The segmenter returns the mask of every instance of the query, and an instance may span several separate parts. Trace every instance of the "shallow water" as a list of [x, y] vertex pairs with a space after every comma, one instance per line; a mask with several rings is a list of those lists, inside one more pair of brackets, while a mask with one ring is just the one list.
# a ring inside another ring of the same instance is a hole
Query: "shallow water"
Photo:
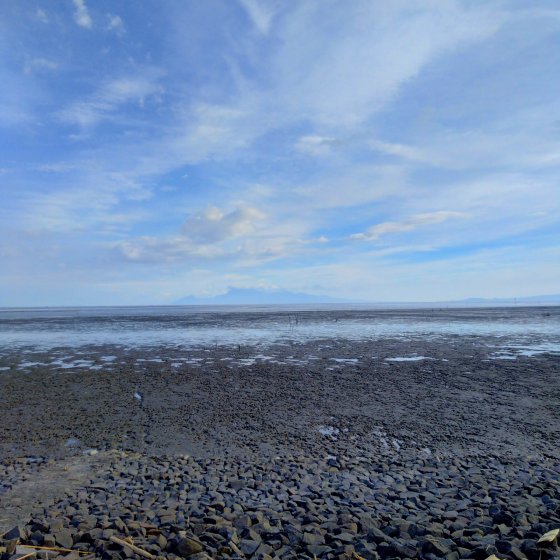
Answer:
[[[0, 309], [0, 353], [22, 349], [50, 350], [59, 347], [76, 349], [86, 345], [116, 345], [125, 348], [136, 348], [160, 346], [189, 347], [216, 345], [264, 345], [288, 341], [302, 342], [320, 339], [373, 340], [387, 338], [411, 338], [435, 339], [455, 337], [491, 337], [491, 344], [500, 347], [495, 359], [560, 352], [560, 308], [400, 309], [344, 308], [340, 306], [300, 307], [269, 306], [206, 308], [184, 306], [164, 308], [145, 307], [127, 308], [81, 308], [26, 310]], [[417, 357], [399, 357], [394, 358], [421, 359]]]

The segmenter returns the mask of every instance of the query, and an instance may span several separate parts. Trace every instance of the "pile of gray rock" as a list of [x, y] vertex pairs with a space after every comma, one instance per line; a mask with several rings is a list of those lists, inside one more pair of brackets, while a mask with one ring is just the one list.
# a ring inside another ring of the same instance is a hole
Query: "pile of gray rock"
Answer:
[[4, 544], [17, 539], [22, 544], [75, 551], [51, 551], [51, 555], [76, 559], [93, 553], [96, 558], [123, 560], [127, 558], [188, 558], [195, 560], [214, 558], [289, 559], [306, 558], [345, 559], [410, 558], [458, 560], [465, 558], [484, 560], [494, 554], [498, 559], [545, 560], [560, 557], [555, 539], [538, 543], [544, 533], [560, 527], [560, 465], [550, 460], [508, 460], [491, 456], [440, 460], [433, 457], [332, 457], [320, 460], [295, 456], [274, 457], [260, 463], [234, 458], [198, 459], [186, 456], [151, 457], [124, 453], [114, 458], [89, 484], [35, 513], [30, 521], [4, 534]]

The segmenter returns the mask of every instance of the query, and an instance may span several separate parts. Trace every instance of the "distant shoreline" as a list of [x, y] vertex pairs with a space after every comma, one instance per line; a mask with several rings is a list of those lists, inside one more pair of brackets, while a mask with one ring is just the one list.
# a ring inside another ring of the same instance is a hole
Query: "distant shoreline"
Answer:
[[100, 305], [36, 306], [0, 306], [0, 312], [22, 312], [63, 310], [67, 311], [76, 310], [123, 310], [146, 309], [152, 310], [193, 309], [211, 312], [223, 310], [239, 312], [264, 310], [268, 312], [274, 309], [284, 310], [299, 309], [310, 311], [349, 310], [380, 311], [401, 310], [399, 311], [430, 309], [444, 310], [449, 309], [519, 309], [541, 307], [548, 307], [555, 308], [560, 306], [560, 301], [513, 302], [508, 300], [503, 302], [424, 302], [398, 302], [346, 303], [255, 303], [207, 304], [203, 303], [195, 304]]

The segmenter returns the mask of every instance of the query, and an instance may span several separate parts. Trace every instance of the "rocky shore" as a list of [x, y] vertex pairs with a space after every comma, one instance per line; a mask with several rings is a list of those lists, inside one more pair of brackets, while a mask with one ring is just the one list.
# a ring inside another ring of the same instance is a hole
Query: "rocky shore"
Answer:
[[445, 339], [388, 339], [372, 342], [321, 340], [259, 347], [226, 346], [140, 349], [103, 346], [69, 350], [4, 353], [1, 360], [0, 390], [3, 420], [0, 426], [0, 529], [4, 559], [33, 554], [73, 558], [192, 558], [311, 559], [444, 558], [448, 560], [499, 558], [542, 560], [560, 557], [554, 534], [538, 542], [548, 532], [560, 527], [560, 468], [558, 440], [560, 433], [558, 356], [552, 353], [496, 360], [503, 341], [481, 337], [456, 337]]
[[141, 558], [134, 551], [110, 538], [127, 539], [153, 558], [210, 558], [366, 558], [485, 559], [493, 554], [500, 558], [538, 560], [559, 557], [555, 543], [537, 543], [544, 533], [560, 526], [560, 503], [558, 497], [559, 465], [551, 461], [505, 461], [495, 457], [471, 459], [449, 459], [398, 457], [371, 458], [342, 456], [321, 461], [299, 456], [279, 457], [260, 463], [229, 459], [198, 459], [183, 456], [151, 457], [125, 452], [105, 452], [107, 463], [90, 479], [61, 499], [38, 509], [3, 537], [6, 541], [17, 538], [29, 545], [65, 548], [92, 553], [99, 558]]

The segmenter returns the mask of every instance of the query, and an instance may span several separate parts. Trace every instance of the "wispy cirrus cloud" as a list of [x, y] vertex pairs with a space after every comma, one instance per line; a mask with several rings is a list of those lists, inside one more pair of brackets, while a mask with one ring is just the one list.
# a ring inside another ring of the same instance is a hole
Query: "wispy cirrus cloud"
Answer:
[[422, 227], [441, 223], [451, 219], [464, 218], [466, 217], [465, 213], [453, 211], [438, 211], [430, 213], [416, 215], [402, 221], [390, 221], [377, 224], [368, 228], [365, 232], [352, 234], [350, 239], [374, 241], [385, 235], [391, 234], [395, 234], [412, 231]]
[[[323, 11], [320, 3], [300, 4], [277, 32], [282, 39], [281, 46], [270, 61], [277, 87], [274, 98], [280, 101], [289, 113], [308, 118], [324, 126], [346, 127], [360, 123], [377, 112], [393, 97], [398, 94], [400, 87], [413, 78], [431, 61], [462, 46], [478, 42], [494, 34], [502, 24], [500, 13], [492, 10], [473, 9], [455, 2], [439, 3], [437, 11], [423, 10], [421, 3], [383, 3], [357, 2], [345, 11]], [[329, 35], [328, 42], [322, 39]]]
[[254, 25], [260, 33], [264, 34], [268, 33], [275, 14], [278, 9], [278, 4], [267, 1], [265, 2], [257, 0], [239, 0], [241, 6], [245, 9], [247, 14]]
[[560, 142], [558, 135], [558, 124], [551, 116], [557, 111], [557, 103], [549, 102], [536, 106], [528, 106], [515, 113], [498, 118], [489, 123], [478, 123], [467, 130], [447, 129], [433, 131], [428, 137], [416, 138], [406, 143], [387, 142], [379, 139], [369, 140], [366, 144], [375, 152], [407, 163], [447, 169], [459, 170], [472, 168], [479, 169], [521, 169], [542, 168], [559, 164]]
[[44, 72], [50, 72], [59, 69], [59, 63], [53, 60], [42, 57], [38, 57], [36, 58], [31, 58], [26, 61], [24, 67], [24, 72], [27, 74], [31, 74], [35, 72], [41, 73]]
[[[84, 232], [98, 234], [106, 231], [107, 226], [113, 227], [118, 224], [121, 230], [128, 229], [130, 225], [146, 219], [149, 214], [138, 204], [153, 197], [151, 191], [127, 174], [98, 170], [93, 162], [84, 161], [70, 164], [61, 162], [51, 166], [45, 166], [38, 170], [46, 187], [42, 189], [30, 189], [26, 184], [13, 183], [18, 186], [17, 196], [10, 197], [11, 205], [0, 210], [0, 217], [5, 225], [11, 225], [21, 232], [34, 235], [51, 234], [65, 235], [71, 232]], [[54, 181], [59, 187], [55, 190], [49, 189], [48, 185]]]
[[428, 163], [437, 163], [438, 161], [437, 155], [433, 153], [428, 153], [420, 148], [413, 146], [403, 144], [386, 142], [379, 140], [372, 140], [367, 144], [375, 151], [392, 156], [415, 162]]
[[86, 99], [72, 103], [67, 107], [58, 112], [58, 116], [60, 120], [69, 124], [75, 124], [83, 128], [87, 128], [93, 126], [104, 119], [108, 119], [115, 115], [122, 106], [131, 103], [141, 106], [147, 98], [162, 93], [163, 89], [158, 83], [158, 72], [152, 69], [148, 69], [144, 73], [112, 79], [103, 84], [98, 90]]
[[332, 154], [332, 148], [337, 142], [336, 138], [316, 135], [305, 135], [298, 139], [295, 145], [296, 150], [308, 155], [317, 156], [326, 156]]

